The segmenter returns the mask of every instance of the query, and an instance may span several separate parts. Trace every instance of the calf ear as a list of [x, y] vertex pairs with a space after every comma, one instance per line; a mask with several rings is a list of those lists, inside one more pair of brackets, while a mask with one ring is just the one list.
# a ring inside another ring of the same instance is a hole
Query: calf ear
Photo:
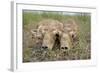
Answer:
[[37, 29], [32, 29], [31, 32], [32, 34], [36, 34], [37, 33]]
[[33, 29], [31, 30], [32, 38], [36, 37], [37, 31], [37, 29]]

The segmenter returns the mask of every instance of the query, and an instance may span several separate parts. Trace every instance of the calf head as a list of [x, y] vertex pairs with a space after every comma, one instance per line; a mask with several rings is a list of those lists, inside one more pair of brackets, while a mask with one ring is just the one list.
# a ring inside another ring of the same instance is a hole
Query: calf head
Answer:
[[64, 25], [64, 31], [66, 32], [67, 31], [70, 35], [73, 40], [73, 41], [77, 39], [78, 35], [79, 27], [78, 23], [73, 19], [68, 19], [67, 21], [63, 23]]
[[36, 29], [32, 30], [31, 31], [32, 35], [32, 39], [34, 39], [36, 44], [37, 44], [41, 42], [42, 42], [43, 36], [41, 32], [40, 32]]

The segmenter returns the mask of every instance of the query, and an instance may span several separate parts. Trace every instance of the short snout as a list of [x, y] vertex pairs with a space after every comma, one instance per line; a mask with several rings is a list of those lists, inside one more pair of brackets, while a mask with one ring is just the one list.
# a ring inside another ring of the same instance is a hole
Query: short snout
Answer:
[[72, 48], [72, 43], [71, 36], [67, 33], [63, 33], [62, 37], [61, 38], [61, 49], [67, 49], [65, 50], [70, 49]]
[[42, 46], [42, 49], [48, 49], [48, 47], [46, 46]]

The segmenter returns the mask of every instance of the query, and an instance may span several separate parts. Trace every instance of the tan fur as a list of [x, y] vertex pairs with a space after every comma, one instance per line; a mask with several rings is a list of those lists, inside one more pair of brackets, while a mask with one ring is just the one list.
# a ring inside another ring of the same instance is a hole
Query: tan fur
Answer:
[[54, 35], [51, 33], [46, 33], [44, 36], [44, 37], [43, 41], [42, 46], [47, 46], [49, 48], [47, 49], [52, 49], [55, 41], [54, 39]]
[[64, 50], [66, 46], [68, 48], [66, 49], [71, 49], [72, 47], [72, 40], [69, 34], [70, 33], [63, 33], [62, 37], [61, 38], [61, 48], [64, 48]]
[[46, 46], [50, 49], [52, 49], [55, 42], [55, 34], [59, 34], [61, 37], [63, 30], [63, 24], [60, 22], [56, 20], [49, 19], [45, 19], [47, 20], [44, 20], [40, 22], [39, 23], [38, 31], [42, 33], [44, 37], [43, 40], [42, 46]]
[[63, 22], [64, 26], [64, 31], [70, 32], [69, 33], [72, 37], [74, 40], [77, 36], [79, 31], [79, 27], [78, 23], [75, 23], [77, 22], [73, 19], [69, 19], [65, 22]]
[[[77, 35], [78, 30], [78, 26], [76, 22], [74, 20], [70, 19], [66, 22], [64, 22], [62, 23], [56, 20], [50, 19], [47, 19], [40, 21], [38, 25], [38, 28], [36, 33], [37, 34], [41, 35], [39, 37], [42, 37], [43, 39], [42, 46], [43, 48], [48, 47], [46, 48], [52, 49], [55, 42], [56, 36], [54, 35], [58, 34], [60, 39], [59, 40], [61, 44], [61, 46], [59, 47], [64, 48], [71, 49], [72, 47], [72, 39], [76, 37]], [[39, 36], [35, 35], [37, 36], [37, 37]], [[73, 36], [75, 37], [72, 37]]]
[[63, 29], [63, 24], [60, 22], [56, 20], [50, 19], [47, 19], [43, 20], [40, 22], [39, 23], [38, 31], [42, 33], [43, 34], [45, 34], [47, 32], [51, 32], [55, 31], [54, 34], [58, 32], [60, 35], [62, 33]]

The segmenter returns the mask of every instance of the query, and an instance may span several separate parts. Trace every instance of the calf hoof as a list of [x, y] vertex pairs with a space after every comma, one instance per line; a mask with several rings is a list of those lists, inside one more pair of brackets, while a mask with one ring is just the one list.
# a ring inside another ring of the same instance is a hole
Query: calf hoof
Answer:
[[61, 47], [61, 49], [68, 49], [68, 47]]

